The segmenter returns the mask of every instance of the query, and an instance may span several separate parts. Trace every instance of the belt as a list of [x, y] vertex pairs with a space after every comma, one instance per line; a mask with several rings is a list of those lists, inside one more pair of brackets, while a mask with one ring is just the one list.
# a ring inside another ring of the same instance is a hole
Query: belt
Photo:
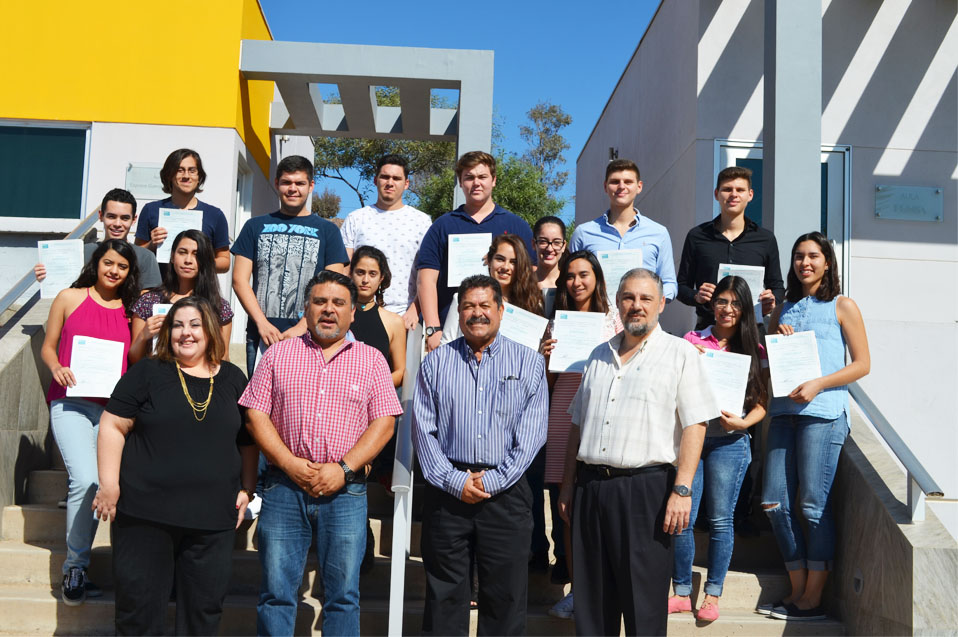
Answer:
[[493, 465], [479, 464], [464, 463], [456, 461], [450, 461], [453, 467], [461, 471], [469, 471], [476, 472], [486, 470], [492, 470], [497, 467]]
[[649, 465], [637, 468], [621, 468], [604, 465], [599, 465], [587, 464], [583, 462], [578, 462], [578, 472], [591, 479], [608, 479], [616, 477], [631, 476], [646, 473], [665, 471], [670, 469], [673, 466], [669, 464], [661, 464]]

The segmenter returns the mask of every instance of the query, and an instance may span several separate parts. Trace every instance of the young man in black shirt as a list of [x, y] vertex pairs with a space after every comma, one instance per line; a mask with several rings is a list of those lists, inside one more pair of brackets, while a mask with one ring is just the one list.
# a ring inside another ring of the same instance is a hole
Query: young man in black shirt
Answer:
[[718, 265], [724, 263], [764, 267], [764, 289], [756, 301], [761, 302], [763, 315], [768, 315], [784, 297], [784, 285], [781, 274], [777, 244], [773, 233], [759, 226], [745, 217], [745, 210], [754, 193], [751, 187], [751, 169], [731, 165], [718, 174], [714, 195], [720, 206], [721, 214], [715, 218], [691, 229], [688, 233], [683, 248], [677, 278], [679, 300], [683, 303], [695, 307], [697, 316], [696, 330], [701, 330], [715, 322], [709, 304], [717, 279]]

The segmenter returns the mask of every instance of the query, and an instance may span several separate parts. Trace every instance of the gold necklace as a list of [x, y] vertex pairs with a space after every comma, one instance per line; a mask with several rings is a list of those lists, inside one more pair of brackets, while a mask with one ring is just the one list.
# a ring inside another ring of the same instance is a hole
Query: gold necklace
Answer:
[[211, 368], [209, 382], [209, 392], [206, 400], [202, 402], [197, 402], [192, 399], [185, 382], [185, 378], [182, 372], [178, 361], [174, 361], [177, 369], [183, 392], [194, 413], [194, 417], [198, 422], [202, 422], [206, 418], [206, 413], [210, 404], [212, 396], [214, 383], [214, 376]]

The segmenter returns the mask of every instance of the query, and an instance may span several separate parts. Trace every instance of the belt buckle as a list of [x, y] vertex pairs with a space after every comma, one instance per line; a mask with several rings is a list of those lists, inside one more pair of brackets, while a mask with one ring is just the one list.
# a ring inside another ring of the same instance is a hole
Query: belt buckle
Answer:
[[604, 465], [600, 467], [600, 473], [604, 475], [606, 479], [613, 477], [612, 474], [610, 467], [606, 465]]

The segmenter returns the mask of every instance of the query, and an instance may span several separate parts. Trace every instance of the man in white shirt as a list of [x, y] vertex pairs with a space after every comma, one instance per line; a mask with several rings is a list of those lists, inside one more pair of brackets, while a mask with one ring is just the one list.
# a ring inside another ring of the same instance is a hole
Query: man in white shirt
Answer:
[[572, 419], [559, 506], [562, 517], [572, 522], [576, 570], [574, 608], [577, 635], [618, 635], [623, 614], [626, 634], [666, 635], [668, 594], [672, 569], [671, 534], [679, 534], [688, 524], [691, 505], [691, 485], [700, 456], [708, 420], [720, 415], [696, 348], [685, 340], [669, 335], [658, 326], [658, 318], [665, 305], [662, 280], [652, 271], [637, 267], [623, 275], [615, 300], [625, 330], [592, 351], [570, 411]]
[[341, 228], [341, 234], [350, 260], [356, 248], [366, 245], [376, 247], [386, 255], [394, 283], [384, 292], [385, 308], [403, 316], [407, 329], [412, 329], [418, 321], [418, 311], [415, 304], [416, 296], [416, 273], [414, 266], [421, 241], [432, 222], [428, 215], [404, 203], [403, 194], [409, 187], [407, 160], [399, 155], [389, 154], [378, 160], [374, 181], [378, 194], [376, 203], [353, 211], [348, 215]]

